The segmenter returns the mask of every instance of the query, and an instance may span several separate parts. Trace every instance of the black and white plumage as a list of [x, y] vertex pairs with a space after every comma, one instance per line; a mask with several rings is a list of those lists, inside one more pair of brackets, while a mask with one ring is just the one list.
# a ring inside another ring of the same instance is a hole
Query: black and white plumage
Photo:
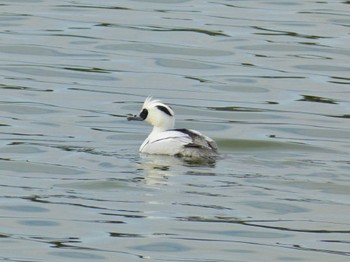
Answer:
[[212, 158], [218, 155], [218, 148], [215, 141], [197, 131], [188, 129], [174, 129], [175, 121], [174, 111], [168, 106], [157, 100], [153, 100], [152, 97], [147, 97], [138, 116], [129, 116], [127, 120], [144, 120], [153, 126], [153, 130], [141, 145], [139, 151], [143, 153], [154, 154], [171, 155], [181, 157], [206, 158]]

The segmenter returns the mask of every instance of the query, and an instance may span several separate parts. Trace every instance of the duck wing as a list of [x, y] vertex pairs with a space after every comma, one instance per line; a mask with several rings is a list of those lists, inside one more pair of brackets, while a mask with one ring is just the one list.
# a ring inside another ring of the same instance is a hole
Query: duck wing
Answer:
[[188, 129], [174, 129], [174, 130], [187, 135], [190, 137], [191, 141], [190, 143], [184, 145], [184, 147], [191, 148], [196, 148], [208, 150], [212, 151], [216, 153], [218, 150], [218, 148], [216, 142], [207, 136], [204, 135], [197, 131]]

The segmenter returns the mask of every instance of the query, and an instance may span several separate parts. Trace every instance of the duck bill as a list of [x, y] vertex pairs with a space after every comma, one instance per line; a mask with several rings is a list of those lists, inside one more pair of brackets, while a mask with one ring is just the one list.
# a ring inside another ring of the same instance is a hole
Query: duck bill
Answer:
[[127, 118], [128, 121], [133, 121], [131, 120], [138, 121], [143, 121], [144, 119], [139, 116], [134, 115], [133, 117], [133, 115], [129, 115]]

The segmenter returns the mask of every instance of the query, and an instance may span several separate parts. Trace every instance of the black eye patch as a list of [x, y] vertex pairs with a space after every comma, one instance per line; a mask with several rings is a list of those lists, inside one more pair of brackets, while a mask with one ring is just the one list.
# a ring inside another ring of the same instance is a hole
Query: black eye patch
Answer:
[[147, 118], [148, 114], [148, 110], [147, 109], [143, 109], [141, 113], [140, 112], [140, 117], [144, 120]]
[[171, 112], [170, 113], [169, 109], [163, 106], [158, 106], [160, 105], [156, 106], [158, 109], [170, 116], [173, 116]]

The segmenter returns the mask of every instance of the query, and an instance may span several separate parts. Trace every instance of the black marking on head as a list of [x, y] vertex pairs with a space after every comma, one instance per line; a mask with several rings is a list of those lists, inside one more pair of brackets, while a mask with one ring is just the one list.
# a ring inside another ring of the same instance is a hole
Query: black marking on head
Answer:
[[171, 112], [170, 113], [169, 109], [164, 106], [158, 105], [156, 107], [163, 112], [170, 116], [173, 116]]
[[147, 109], [143, 109], [141, 113], [140, 112], [140, 117], [144, 120], [147, 118], [148, 114], [148, 110]]

